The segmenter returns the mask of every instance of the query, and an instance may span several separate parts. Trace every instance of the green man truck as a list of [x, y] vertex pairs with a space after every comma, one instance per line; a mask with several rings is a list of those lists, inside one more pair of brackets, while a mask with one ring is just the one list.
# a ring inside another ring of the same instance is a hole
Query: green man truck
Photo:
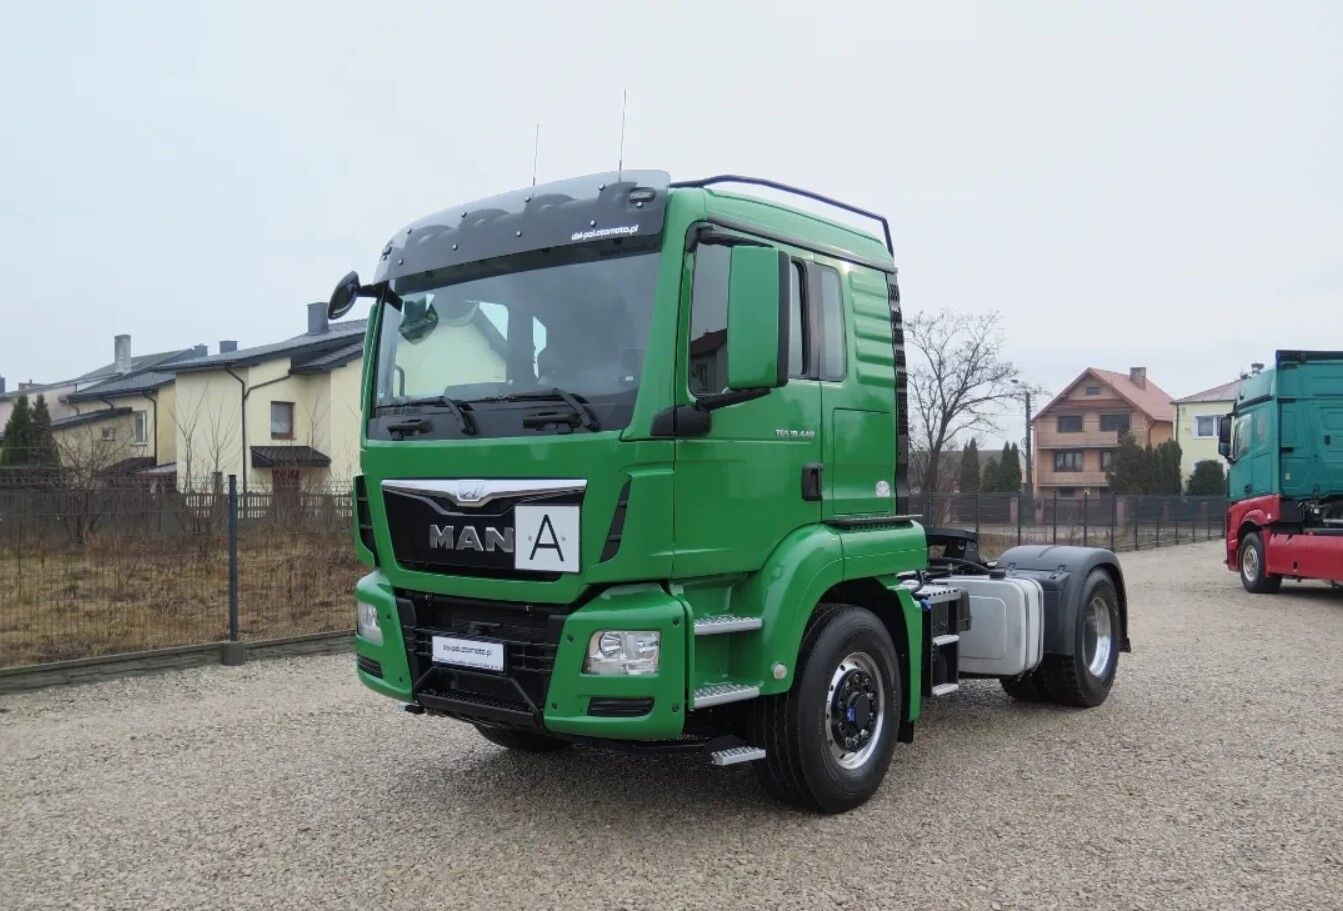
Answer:
[[[362, 392], [361, 473], [354, 479], [354, 545], [371, 572], [356, 585], [358, 679], [412, 712], [463, 720], [506, 749], [548, 753], [579, 743], [637, 750], [696, 750], [715, 765], [752, 763], [764, 788], [786, 802], [830, 813], [849, 809], [870, 798], [887, 772], [896, 743], [910, 741], [925, 700], [954, 692], [963, 677], [996, 677], [1012, 697], [1094, 707], [1106, 699], [1128, 639], [1126, 594], [1118, 561], [1104, 549], [1018, 546], [992, 565], [980, 559], [974, 534], [926, 528], [908, 510], [905, 381], [901, 314], [889, 224], [875, 213], [780, 183], [730, 175], [675, 183], [659, 171], [621, 171], [535, 186], [443, 210], [404, 227], [383, 247], [373, 282], [346, 275], [331, 296], [333, 318], [371, 296]], [[882, 237], [809, 213], [805, 206], [832, 208], [880, 224]], [[799, 208], [731, 189], [762, 185], [806, 204]]]
[[1220, 420], [1219, 451], [1230, 462], [1226, 535], [1226, 567], [1239, 573], [1244, 588], [1253, 593], [1277, 592], [1284, 578], [1325, 580], [1343, 586], [1343, 351], [1277, 351], [1274, 366], [1249, 377], [1242, 384], [1232, 411]]

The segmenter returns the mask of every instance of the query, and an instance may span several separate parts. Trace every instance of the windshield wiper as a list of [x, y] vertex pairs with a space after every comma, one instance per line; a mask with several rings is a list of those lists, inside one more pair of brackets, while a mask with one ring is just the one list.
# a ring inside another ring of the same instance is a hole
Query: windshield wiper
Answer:
[[[473, 416], [461, 406], [467, 403], [446, 395], [439, 395], [394, 401], [379, 407], [392, 408], [421, 405], [442, 405], [457, 421], [463, 435], [476, 435], [477, 429]], [[395, 425], [388, 425], [389, 432], [404, 434], [408, 432], [427, 432], [432, 429], [432, 423], [423, 419], [416, 419]]]
[[587, 404], [572, 393], [556, 387], [550, 389], [524, 393], [517, 393], [485, 399], [480, 401], [517, 401], [540, 400], [559, 400], [569, 407], [571, 414], [563, 416], [553, 411], [541, 412], [524, 417], [523, 422], [524, 427], [541, 427], [563, 421], [571, 427], [581, 426], [594, 433], [600, 429], [600, 424], [595, 414]]

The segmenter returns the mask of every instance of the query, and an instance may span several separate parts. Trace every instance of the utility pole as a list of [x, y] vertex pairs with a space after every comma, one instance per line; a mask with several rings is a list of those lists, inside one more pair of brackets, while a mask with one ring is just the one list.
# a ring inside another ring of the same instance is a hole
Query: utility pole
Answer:
[[1026, 469], [1026, 488], [1034, 497], [1033, 476], [1032, 414], [1031, 399], [1031, 387], [1013, 378], [1012, 383], [1020, 387], [1024, 395], [1025, 411], [1025, 447]]

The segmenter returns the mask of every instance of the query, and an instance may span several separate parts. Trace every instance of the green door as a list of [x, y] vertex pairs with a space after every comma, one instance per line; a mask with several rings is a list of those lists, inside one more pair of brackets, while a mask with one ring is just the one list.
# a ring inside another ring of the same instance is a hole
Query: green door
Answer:
[[[805, 292], [803, 264], [795, 261], [790, 272], [790, 381], [759, 398], [711, 411], [708, 433], [677, 440], [673, 514], [675, 543], [674, 575], [679, 578], [755, 570], [790, 531], [821, 520], [820, 492], [811, 498], [804, 489], [804, 478], [818, 469], [821, 463], [819, 382], [804, 375], [803, 297]], [[703, 243], [691, 255], [691, 278], [683, 303], [689, 310], [681, 322], [688, 327], [679, 370], [686, 400], [725, 391], [727, 371], [727, 305], [730, 247]]]

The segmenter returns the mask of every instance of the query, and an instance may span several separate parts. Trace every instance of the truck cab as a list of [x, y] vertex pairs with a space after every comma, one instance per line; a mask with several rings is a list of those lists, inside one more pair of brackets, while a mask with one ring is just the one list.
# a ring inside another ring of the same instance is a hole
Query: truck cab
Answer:
[[1258, 593], [1278, 591], [1284, 578], [1314, 579], [1343, 583], [1343, 352], [1315, 351], [1277, 351], [1274, 366], [1245, 379], [1232, 412], [1221, 419], [1219, 451], [1229, 462], [1226, 564], [1239, 573], [1245, 589]]
[[[968, 590], [945, 580], [929, 586], [928, 535], [907, 507], [905, 381], [900, 307], [889, 228], [879, 215], [804, 190], [733, 176], [673, 183], [663, 171], [620, 171], [546, 184], [443, 210], [398, 230], [383, 248], [372, 283], [348, 275], [332, 294], [331, 313], [341, 315], [362, 295], [375, 300], [367, 328], [360, 474], [354, 481], [356, 553], [372, 570], [356, 587], [359, 680], [413, 711], [467, 720], [494, 742], [514, 749], [557, 750], [573, 742], [703, 751], [716, 765], [753, 762], [767, 788], [787, 801], [824, 810], [846, 809], [866, 799], [882, 780], [896, 739], [909, 740], [924, 698], [954, 692], [974, 611]], [[1045, 618], [1045, 585], [1015, 584], [991, 629], [1027, 641], [1018, 656], [973, 665], [1019, 695], [1089, 705], [1103, 701], [1127, 638], [1122, 579], [1112, 554], [1064, 548], [1048, 559], [1026, 548], [1010, 562], [1020, 577], [1068, 569], [1063, 598]], [[727, 186], [761, 184], [874, 221], [883, 237]]]

